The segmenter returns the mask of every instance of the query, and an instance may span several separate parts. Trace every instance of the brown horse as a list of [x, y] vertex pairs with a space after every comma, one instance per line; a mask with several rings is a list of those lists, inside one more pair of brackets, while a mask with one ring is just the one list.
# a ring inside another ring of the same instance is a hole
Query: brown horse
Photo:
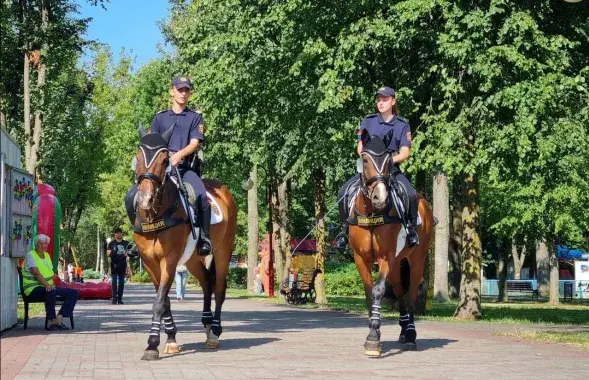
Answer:
[[[202, 322], [205, 327], [207, 338], [205, 348], [217, 348], [219, 344], [218, 339], [222, 332], [221, 321], [221, 311], [226, 291], [226, 280], [236, 231], [237, 215], [236, 203], [228, 188], [217, 181], [205, 180], [205, 188], [216, 200], [224, 220], [211, 226], [211, 239], [213, 247], [213, 260], [210, 269], [206, 269], [202, 256], [198, 256], [187, 219], [187, 215], [180, 199], [177, 187], [166, 172], [169, 165], [169, 153], [167, 145], [171, 133], [166, 132], [162, 135], [152, 133], [148, 134], [140, 126], [141, 146], [137, 156], [136, 176], [138, 185], [137, 201], [138, 209], [134, 238], [147, 271], [151, 278], [157, 293], [153, 306], [153, 314], [148, 344], [143, 356], [142, 360], [155, 360], [159, 358], [160, 328], [163, 319], [167, 340], [163, 353], [179, 353], [179, 347], [175, 339], [177, 330], [172, 316], [168, 294], [174, 279], [177, 265], [189, 257], [185, 264], [187, 268], [198, 280], [203, 290], [204, 300]], [[211, 302], [213, 291], [215, 295], [215, 312], [213, 317], [211, 309]]]
[[[398, 341], [405, 344], [405, 349], [415, 349], [416, 331], [414, 321], [415, 306], [418, 298], [418, 287], [422, 279], [427, 252], [435, 225], [432, 210], [426, 201], [419, 195], [418, 208], [422, 223], [417, 229], [421, 244], [410, 249], [406, 242], [405, 231], [395, 207], [391, 205], [389, 184], [390, 154], [386, 152], [385, 145], [379, 137], [373, 136], [362, 149], [362, 172], [360, 176], [360, 191], [357, 195], [351, 215], [358, 222], [350, 226], [350, 245], [354, 252], [354, 260], [364, 285], [369, 315], [369, 333], [364, 346], [366, 356], [381, 356], [380, 329], [381, 302], [385, 293], [386, 279], [392, 284], [394, 293], [399, 303], [401, 333]], [[374, 262], [378, 262], [379, 270], [378, 278], [374, 284], [371, 270]]]

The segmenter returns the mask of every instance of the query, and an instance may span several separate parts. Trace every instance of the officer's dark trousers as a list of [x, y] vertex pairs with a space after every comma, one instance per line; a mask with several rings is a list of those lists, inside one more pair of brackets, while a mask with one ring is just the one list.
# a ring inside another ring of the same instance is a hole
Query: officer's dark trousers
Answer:
[[111, 266], [111, 274], [112, 294], [113, 300], [117, 299], [122, 300], [124, 289], [126, 269], [126, 266], [119, 266], [117, 267]]
[[346, 224], [348, 216], [349, 208], [346, 211], [346, 199], [342, 197], [344, 197], [345, 193], [350, 185], [355, 182], [360, 180], [360, 174], [356, 174], [350, 179], [345, 183], [338, 193], [340, 222], [342, 224]]
[[395, 176], [396, 181], [402, 184], [406, 190], [409, 200], [410, 207], [409, 208], [409, 220], [414, 227], [416, 225], [417, 215], [418, 210], [417, 209], [417, 193], [415, 189], [410, 182], [405, 176], [404, 174], [399, 172]]
[[79, 291], [75, 289], [57, 287], [48, 293], [44, 286], [38, 286], [33, 289], [30, 294], [30, 298], [34, 300], [44, 300], [45, 304], [46, 316], [48, 320], [52, 320], [56, 319], [56, 314], [55, 309], [57, 297], [62, 297], [64, 301], [59, 312], [62, 317], [69, 318], [73, 316], [73, 311], [79, 296]]

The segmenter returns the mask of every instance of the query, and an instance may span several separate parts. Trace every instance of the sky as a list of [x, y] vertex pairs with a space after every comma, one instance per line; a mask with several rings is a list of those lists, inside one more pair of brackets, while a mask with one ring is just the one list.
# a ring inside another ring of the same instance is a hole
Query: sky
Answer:
[[128, 52], [132, 51], [132, 55], [136, 56], [135, 68], [158, 56], [157, 44], [163, 45], [164, 39], [156, 22], [166, 19], [168, 12], [168, 0], [110, 0], [110, 3], [106, 3], [106, 10], [98, 6], [90, 6], [86, 0], [75, 0], [80, 6], [80, 18], [92, 17], [86, 37], [87, 39], [94, 40], [110, 45], [116, 63], [123, 48]]

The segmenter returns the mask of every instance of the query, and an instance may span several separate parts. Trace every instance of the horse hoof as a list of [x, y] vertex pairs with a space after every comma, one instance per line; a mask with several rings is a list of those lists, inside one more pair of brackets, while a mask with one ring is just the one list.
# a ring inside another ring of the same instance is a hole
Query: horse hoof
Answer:
[[219, 337], [212, 333], [209, 333], [209, 334], [205, 343], [205, 348], [208, 349], [218, 349], [220, 345], [219, 342]]
[[207, 339], [209, 338], [211, 329], [211, 325], [209, 324], [210, 325], [205, 325], [205, 332]]
[[364, 354], [369, 357], [380, 357], [381, 355], [381, 350], [382, 346], [380, 342], [370, 341], [366, 341], [364, 346], [365, 350]]
[[404, 350], [407, 351], [413, 351], [417, 350], [417, 347], [415, 342], [406, 342], [404, 346]]
[[166, 354], [172, 354], [179, 353], [180, 351], [179, 345], [176, 343], [166, 343], [164, 347], [163, 353]]
[[405, 335], [400, 335], [398, 340], [398, 344], [399, 343], [403, 344], [406, 343], [406, 339]]
[[141, 359], [142, 360], [151, 361], [160, 359], [159, 358], [159, 352], [156, 350], [145, 350], [144, 354]]

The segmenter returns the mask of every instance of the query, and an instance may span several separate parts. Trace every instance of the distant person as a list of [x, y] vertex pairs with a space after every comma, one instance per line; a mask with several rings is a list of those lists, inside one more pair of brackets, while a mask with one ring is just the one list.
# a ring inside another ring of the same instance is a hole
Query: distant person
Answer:
[[[24, 271], [22, 272], [23, 282], [23, 290], [24, 294], [38, 301], [44, 300], [47, 320], [46, 329], [50, 331], [61, 330], [69, 330], [69, 328], [62, 323], [63, 317], [69, 318], [73, 316], [73, 311], [79, 296], [79, 292], [74, 289], [59, 287], [55, 287], [53, 280], [54, 274], [51, 258], [46, 251], [50, 241], [48, 236], [41, 234], [34, 238], [35, 248], [28, 253], [25, 257], [24, 264]], [[59, 312], [55, 313], [56, 300], [58, 296], [64, 298], [64, 302]]]
[[74, 265], [73, 267], [72, 263], [68, 263], [67, 268], [67, 276], [68, 274], [67, 282], [73, 282], [74, 278]]
[[110, 242], [107, 248], [107, 254], [111, 259], [111, 271], [112, 293], [112, 304], [124, 304], [123, 299], [123, 295], [126, 271], [127, 259], [126, 261], [127, 255], [126, 251], [130, 243], [123, 239], [122, 229], [117, 227], [114, 231], [114, 240]]
[[175, 279], [176, 285], [176, 289], [177, 301], [181, 301], [185, 298], [186, 290], [186, 285], [188, 274], [187, 269], [185, 265], [179, 265], [176, 269]]

